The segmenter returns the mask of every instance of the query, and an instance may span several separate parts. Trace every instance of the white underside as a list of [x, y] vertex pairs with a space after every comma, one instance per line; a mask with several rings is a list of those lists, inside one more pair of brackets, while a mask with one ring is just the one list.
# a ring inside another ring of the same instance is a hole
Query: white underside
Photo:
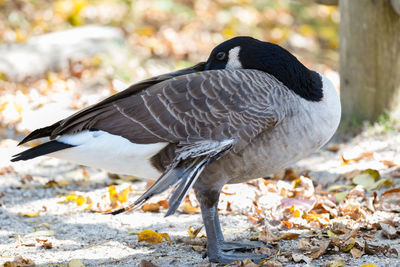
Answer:
[[76, 146], [48, 154], [48, 156], [63, 159], [82, 165], [103, 169], [115, 173], [133, 175], [139, 177], [151, 179], [157, 179], [162, 173], [152, 166], [150, 159], [165, 147], [169, 143], [141, 144], [136, 144], [129, 141], [128, 139], [102, 131], [84, 131], [78, 134], [59, 137], [57, 141]]

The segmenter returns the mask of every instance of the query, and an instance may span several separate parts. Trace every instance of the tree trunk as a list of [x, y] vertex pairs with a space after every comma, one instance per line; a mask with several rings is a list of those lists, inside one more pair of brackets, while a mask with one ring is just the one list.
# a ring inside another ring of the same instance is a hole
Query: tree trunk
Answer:
[[365, 120], [374, 121], [386, 110], [392, 110], [398, 102], [398, 93], [400, 89], [400, 17], [394, 10], [390, 0], [339, 0], [341, 18], [340, 23], [340, 61], [341, 95], [343, 113], [342, 122], [345, 128]]

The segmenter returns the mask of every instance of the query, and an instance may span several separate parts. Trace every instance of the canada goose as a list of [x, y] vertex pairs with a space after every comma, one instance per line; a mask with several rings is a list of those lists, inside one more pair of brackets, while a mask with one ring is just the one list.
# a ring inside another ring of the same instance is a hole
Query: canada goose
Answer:
[[44, 155], [67, 159], [81, 164], [98, 167], [117, 172], [158, 179], [134, 204], [138, 205], [176, 184], [169, 201], [170, 207], [166, 215], [173, 214], [192, 186], [200, 205], [207, 236], [207, 254], [211, 262], [229, 263], [239, 259], [249, 258], [260, 259], [261, 255], [226, 252], [222, 250], [236, 245], [225, 241], [219, 223], [217, 206], [221, 188], [228, 183], [237, 183], [268, 175], [284, 168], [319, 148], [331, 138], [339, 123], [341, 111], [340, 100], [334, 87], [326, 77], [307, 68], [291, 54], [280, 46], [248, 37], [237, 37], [221, 43], [212, 51], [207, 61], [186, 69], [152, 78], [133, 85], [127, 89], [50, 126], [33, 131], [20, 144], [40, 137], [50, 137], [51, 141], [15, 155], [12, 161], [25, 160]]

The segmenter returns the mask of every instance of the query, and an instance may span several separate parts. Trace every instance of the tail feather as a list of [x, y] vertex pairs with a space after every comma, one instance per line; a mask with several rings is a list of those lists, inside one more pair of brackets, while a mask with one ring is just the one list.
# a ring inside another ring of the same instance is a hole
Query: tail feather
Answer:
[[[134, 202], [134, 205], [140, 205], [153, 196], [163, 192], [172, 186], [176, 185], [175, 189], [172, 192], [169, 201], [169, 208], [166, 214], [168, 216], [174, 213], [177, 209], [182, 201], [196, 182], [202, 172], [207, 165], [223, 156], [227, 152], [231, 149], [234, 141], [221, 142], [216, 142], [200, 146], [193, 146], [181, 151], [181, 155], [178, 155], [160, 178], [141, 196]], [[117, 214], [125, 211], [128, 209], [123, 209], [114, 212], [113, 214]], [[127, 208], [132, 210], [132, 205]]]
[[13, 156], [14, 157], [10, 160], [13, 162], [23, 160], [27, 160], [35, 158], [39, 156], [40, 156], [58, 151], [64, 149], [72, 147], [74, 147], [75, 146], [59, 142], [55, 140], [53, 141], [47, 142], [29, 149], [22, 152]]

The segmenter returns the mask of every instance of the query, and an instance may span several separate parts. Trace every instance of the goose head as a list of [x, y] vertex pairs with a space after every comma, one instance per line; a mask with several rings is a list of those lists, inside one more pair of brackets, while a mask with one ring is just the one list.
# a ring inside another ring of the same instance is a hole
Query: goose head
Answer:
[[253, 69], [265, 72], [273, 76], [301, 97], [311, 101], [320, 101], [323, 96], [323, 85], [321, 77], [318, 73], [309, 69], [305, 66], [293, 55], [285, 49], [278, 45], [273, 43], [260, 41], [251, 37], [242, 36], [233, 38], [222, 43], [213, 49], [206, 63], [204, 70], [231, 69]]

